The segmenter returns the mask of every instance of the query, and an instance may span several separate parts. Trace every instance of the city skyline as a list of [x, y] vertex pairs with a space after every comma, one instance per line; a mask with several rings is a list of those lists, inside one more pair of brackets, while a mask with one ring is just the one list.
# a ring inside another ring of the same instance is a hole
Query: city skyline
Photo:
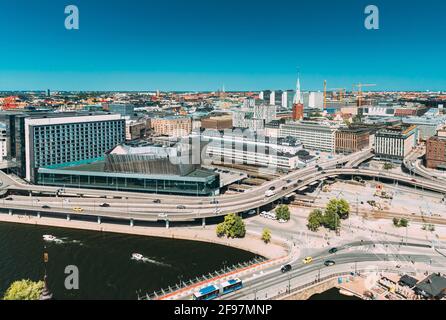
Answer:
[[345, 87], [348, 91], [353, 83], [377, 83], [376, 91], [438, 91], [446, 89], [446, 81], [443, 76], [446, 70], [442, 55], [446, 45], [440, 41], [443, 31], [438, 26], [445, 4], [430, 0], [409, 6], [403, 1], [374, 1], [380, 12], [380, 30], [368, 30], [364, 28], [364, 9], [369, 3], [365, 1], [345, 1], [341, 3], [319, 0], [311, 3], [281, 0], [276, 2], [272, 12], [268, 3], [248, 0], [236, 4], [231, 0], [218, 4], [196, 0], [186, 4], [176, 0], [145, 2], [129, 0], [124, 7], [117, 1], [76, 1], [80, 14], [80, 30], [68, 30], [64, 28], [64, 8], [67, 4], [61, 1], [42, 1], [37, 5], [22, 0], [11, 4], [1, 4], [2, 12], [14, 19], [0, 21], [0, 31], [8, 49], [0, 52], [0, 91], [25, 90], [92, 91], [215, 91], [224, 87], [229, 91], [257, 91], [267, 89], [290, 89], [294, 87], [299, 67], [301, 74], [302, 90], [322, 90], [325, 79], [330, 87]]

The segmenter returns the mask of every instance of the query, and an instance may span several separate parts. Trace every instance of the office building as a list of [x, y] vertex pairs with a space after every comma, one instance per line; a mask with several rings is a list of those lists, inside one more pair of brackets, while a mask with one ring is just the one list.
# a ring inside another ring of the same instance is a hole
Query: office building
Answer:
[[339, 125], [327, 122], [307, 121], [299, 121], [299, 122], [283, 124], [280, 127], [279, 137], [283, 138], [290, 137], [294, 137], [303, 144], [304, 148], [312, 150], [329, 152], [334, 153], [335, 149], [336, 132], [339, 128]]
[[375, 150], [376, 158], [383, 161], [387, 161], [397, 163], [401, 163], [413, 149], [416, 146], [418, 138], [418, 130], [416, 126], [402, 125], [389, 127], [377, 131], [375, 135]]
[[212, 132], [206, 132], [202, 134], [202, 140], [209, 143], [205, 146], [206, 157], [215, 164], [232, 165], [232, 164], [245, 165], [290, 171], [304, 166], [305, 165], [299, 158], [298, 152], [302, 149], [302, 144], [292, 138], [280, 139], [275, 139], [268, 137], [256, 135], [250, 131], [240, 132], [236, 131], [230, 132], [221, 132], [216, 131]]
[[180, 117], [172, 116], [174, 117], [154, 118], [151, 119], [151, 127], [154, 134], [158, 135], [162, 135], [174, 137], [181, 137], [188, 136], [192, 131], [192, 119], [189, 117]]
[[219, 116], [213, 116], [206, 118], [201, 119], [201, 128], [204, 129], [210, 129], [219, 130], [232, 129], [233, 127], [233, 120], [232, 115], [223, 115]]
[[446, 130], [441, 129], [436, 136], [429, 138], [426, 143], [426, 165], [428, 168], [446, 170]]
[[73, 113], [39, 113], [17, 114], [9, 116], [11, 142], [10, 140], [11, 157], [16, 159], [19, 167], [17, 172], [28, 181], [34, 182], [36, 173], [39, 168], [52, 168], [76, 165], [92, 162], [103, 157], [109, 151], [119, 144], [125, 141], [125, 122], [119, 114], [101, 113]]
[[366, 129], [360, 128], [340, 128], [336, 133], [335, 148], [337, 153], [341, 153], [346, 154], [354, 153], [370, 147], [370, 131]]

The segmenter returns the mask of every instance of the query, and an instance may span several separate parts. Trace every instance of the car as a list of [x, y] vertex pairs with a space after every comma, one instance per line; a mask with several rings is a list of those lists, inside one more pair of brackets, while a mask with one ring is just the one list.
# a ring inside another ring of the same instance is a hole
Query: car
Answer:
[[292, 270], [292, 266], [290, 264], [286, 264], [288, 265], [285, 265], [281, 267], [281, 271], [282, 273], [286, 273]]
[[324, 265], [328, 267], [331, 266], [335, 265], [336, 264], [335, 261], [332, 260], [328, 260], [324, 262]]
[[178, 204], [177, 209], [183, 210], [187, 208], [183, 205], [179, 205]]
[[261, 217], [265, 217], [265, 219], [268, 213], [265, 211], [261, 212], [260, 215]]
[[333, 254], [337, 252], [339, 250], [336, 248], [331, 248], [329, 251], [330, 254]]
[[287, 220], [281, 219], [277, 221], [282, 224], [289, 222]]
[[306, 257], [303, 261], [304, 264], [309, 264], [313, 262], [313, 258], [311, 257]]
[[249, 215], [255, 215], [256, 214], [256, 210], [251, 210], [246, 213]]
[[74, 211], [78, 213], [83, 213], [84, 211], [84, 209], [79, 207], [75, 207], [74, 209], [73, 207], [73, 211]]
[[105, 208], [106, 208], [110, 207], [110, 204], [106, 203], [104, 203], [99, 206]]
[[51, 209], [51, 207], [47, 205], [43, 205], [42, 208], [43, 209]]
[[160, 204], [161, 202], [161, 200], [159, 199], [155, 199], [153, 202], [153, 203]]
[[4, 200], [11, 201], [14, 199], [11, 197], [9, 197]]
[[294, 180], [288, 179], [287, 182], [289, 184], [291, 184], [293, 181]]

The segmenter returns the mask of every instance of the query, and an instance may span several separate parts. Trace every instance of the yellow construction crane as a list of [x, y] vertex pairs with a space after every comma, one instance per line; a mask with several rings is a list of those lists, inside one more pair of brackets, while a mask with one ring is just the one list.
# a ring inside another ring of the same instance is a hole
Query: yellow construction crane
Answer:
[[375, 84], [366, 84], [358, 83], [360, 84], [355, 84], [354, 83], [353, 88], [357, 87], [358, 89], [357, 98], [358, 96], [358, 107], [361, 107], [362, 105], [362, 100], [363, 88], [366, 87], [371, 87], [378, 86]]
[[323, 102], [324, 106], [324, 110], [328, 109], [327, 108], [327, 82], [328, 81], [324, 80], [324, 96], [323, 94], [324, 104]]

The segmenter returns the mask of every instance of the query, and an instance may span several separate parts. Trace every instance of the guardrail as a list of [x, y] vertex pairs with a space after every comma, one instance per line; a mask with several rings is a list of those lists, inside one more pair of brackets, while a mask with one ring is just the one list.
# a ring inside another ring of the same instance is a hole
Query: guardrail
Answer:
[[180, 281], [180, 283], [159, 290], [152, 293], [147, 293], [143, 295], [138, 294], [138, 300], [158, 300], [163, 297], [167, 295], [173, 294], [180, 291], [184, 289], [195, 287], [210, 281], [213, 279], [217, 278], [234, 273], [240, 270], [248, 268], [252, 266], [264, 263], [268, 260], [262, 257], [257, 257], [247, 262], [241, 263], [228, 267], [223, 268], [220, 270], [186, 281]]

